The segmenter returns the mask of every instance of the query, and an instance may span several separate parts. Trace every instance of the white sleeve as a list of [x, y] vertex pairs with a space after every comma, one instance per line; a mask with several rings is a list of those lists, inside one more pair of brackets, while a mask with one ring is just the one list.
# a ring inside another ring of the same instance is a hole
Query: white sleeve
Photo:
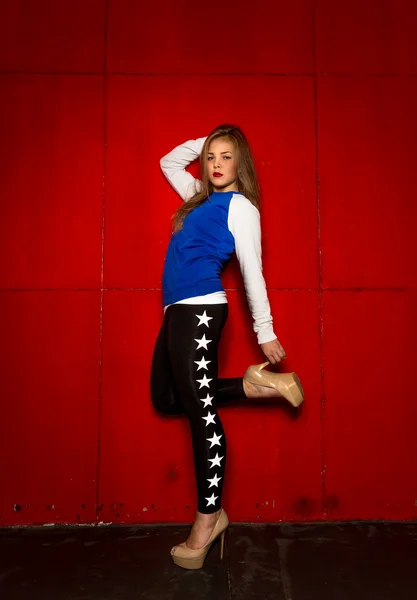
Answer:
[[235, 248], [243, 279], [248, 303], [254, 322], [253, 327], [258, 339], [259, 345], [276, 339], [272, 324], [273, 320], [271, 314], [269, 301], [267, 295], [266, 286], [262, 271], [262, 259], [260, 214], [257, 208], [244, 196], [236, 194], [232, 198], [229, 208], [228, 226], [235, 239]]
[[189, 200], [197, 191], [201, 191], [202, 187], [202, 182], [194, 177], [188, 172], [185, 169], [189, 164], [199, 157], [206, 137], [190, 140], [176, 147], [159, 161], [163, 173], [171, 185], [181, 197], [185, 201]]

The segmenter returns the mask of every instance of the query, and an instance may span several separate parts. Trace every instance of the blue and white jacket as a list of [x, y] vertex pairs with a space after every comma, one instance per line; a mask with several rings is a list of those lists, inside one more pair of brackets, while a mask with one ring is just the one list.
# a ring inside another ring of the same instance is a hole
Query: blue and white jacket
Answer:
[[[221, 273], [224, 266], [234, 252], [236, 252], [242, 275], [249, 307], [254, 321], [254, 330], [260, 344], [277, 338], [273, 330], [271, 312], [262, 270], [262, 260], [260, 215], [258, 210], [241, 192], [213, 192], [206, 201], [188, 214], [185, 219], [181, 231], [173, 233], [168, 249], [165, 262], [163, 278], [163, 301], [165, 308], [172, 303], [199, 304], [215, 304], [228, 302], [221, 280]], [[161, 159], [160, 164], [165, 177], [185, 202], [202, 189], [202, 183], [184, 169], [199, 156], [206, 137], [195, 140], [190, 140], [177, 147]]]

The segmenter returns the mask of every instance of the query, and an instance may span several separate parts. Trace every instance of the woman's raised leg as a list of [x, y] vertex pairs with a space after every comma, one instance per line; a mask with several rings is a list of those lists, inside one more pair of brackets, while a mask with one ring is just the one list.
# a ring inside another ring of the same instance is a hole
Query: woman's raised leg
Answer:
[[166, 313], [155, 344], [152, 362], [150, 382], [151, 398], [154, 408], [160, 413], [169, 415], [182, 414], [184, 411], [177, 392], [175, 386], [168, 349], [168, 329], [169, 307]]
[[[168, 347], [168, 322], [171, 316], [172, 307], [168, 307], [155, 344], [152, 362], [150, 385], [152, 402], [156, 410], [162, 414], [171, 415], [183, 414], [185, 411], [180, 399], [180, 396], [175, 384]], [[244, 399], [246, 395], [244, 386], [243, 377], [238, 378], [225, 378], [217, 380], [216, 395], [213, 399], [213, 403], [217, 406], [236, 400]], [[228, 305], [218, 305], [223, 307]]]

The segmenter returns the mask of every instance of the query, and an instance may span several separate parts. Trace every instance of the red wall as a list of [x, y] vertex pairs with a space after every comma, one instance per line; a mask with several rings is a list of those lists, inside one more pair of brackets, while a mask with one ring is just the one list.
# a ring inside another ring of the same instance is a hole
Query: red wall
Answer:
[[[138, 522], [191, 521], [195, 508], [194, 479], [187, 422], [158, 416], [151, 407], [148, 382], [153, 345], [161, 320], [161, 273], [170, 231], [170, 217], [179, 201], [160, 173], [159, 159], [176, 144], [204, 135], [221, 122], [235, 122], [244, 129], [252, 145], [263, 190], [264, 267], [277, 332], [288, 354], [285, 368], [297, 371], [305, 385], [306, 401], [297, 414], [285, 406], [234, 406], [221, 411], [230, 446], [224, 502], [232, 520], [407, 519], [417, 518], [417, 403], [414, 373], [416, 359], [417, 95], [417, 12], [413, 1], [260, 0], [252, 9], [237, 1], [220, 5], [184, 0], [143, 3], [132, 0], [0, 0], [1, 167], [0, 190], [0, 342], [1, 346], [0, 525], [54, 522]], [[249, 364], [262, 361], [244, 301], [240, 277], [234, 264], [224, 278], [232, 310], [222, 344], [221, 375], [241, 375]]]

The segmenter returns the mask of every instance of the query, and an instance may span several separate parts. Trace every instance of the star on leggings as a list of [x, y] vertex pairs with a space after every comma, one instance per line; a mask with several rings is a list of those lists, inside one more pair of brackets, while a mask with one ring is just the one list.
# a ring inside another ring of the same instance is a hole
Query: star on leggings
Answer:
[[208, 405], [212, 406], [212, 401], [214, 398], [215, 397], [210, 397], [208, 393], [205, 399], [199, 399], [204, 403], [204, 407], [205, 409]]
[[219, 466], [220, 468], [220, 461], [225, 457], [219, 457], [218, 453], [216, 453], [216, 457], [213, 459], [207, 459], [214, 464], [209, 467], [212, 468], [215, 466]]
[[204, 374], [203, 379], [197, 380], [196, 381], [201, 384], [199, 389], [200, 389], [205, 386], [209, 388], [209, 382], [210, 382], [213, 380], [208, 378]]
[[203, 417], [202, 417], [206, 422], [206, 426], [208, 426], [210, 424], [215, 424], [215, 414], [211, 414], [210, 411], [207, 416]]
[[203, 311], [205, 312], [201, 315], [196, 315], [196, 316], [199, 320], [198, 326], [199, 326], [203, 324], [209, 327], [209, 325], [208, 321], [214, 318], [212, 317], [207, 316], [206, 311]]
[[217, 476], [217, 474], [215, 474], [214, 478], [206, 480], [210, 482], [210, 484], [209, 488], [211, 488], [213, 486], [219, 487], [218, 486], [219, 481], [223, 478]]
[[198, 365], [198, 367], [197, 371], [199, 371], [201, 369], [203, 369], [208, 370], [208, 369], [207, 365], [212, 362], [209, 360], [208, 362], [203, 356], [201, 360], [202, 361], [194, 361], [194, 363]]
[[206, 350], [208, 350], [207, 345], [209, 342], [210, 344], [212, 340], [210, 340], [206, 339], [205, 335], [205, 333], [201, 339], [195, 339], [195, 340], [198, 344], [197, 349], [202, 348], [202, 347]]
[[211, 497], [207, 498], [204, 498], [208, 501], [207, 506], [210, 506], [212, 504], [214, 507], [215, 503], [216, 499], [217, 501], [218, 496], [216, 496], [215, 497], [214, 492]]
[[[205, 438], [208, 439], [206, 440], [211, 442], [210, 448], [211, 448], [216, 445], [217, 445], [221, 446], [220, 441], [221, 436], [222, 438], [222, 434], [220, 435], [215, 434], [217, 433], [213, 433], [213, 437], [211, 438]], [[209, 460], [211, 460], [210, 458]]]

